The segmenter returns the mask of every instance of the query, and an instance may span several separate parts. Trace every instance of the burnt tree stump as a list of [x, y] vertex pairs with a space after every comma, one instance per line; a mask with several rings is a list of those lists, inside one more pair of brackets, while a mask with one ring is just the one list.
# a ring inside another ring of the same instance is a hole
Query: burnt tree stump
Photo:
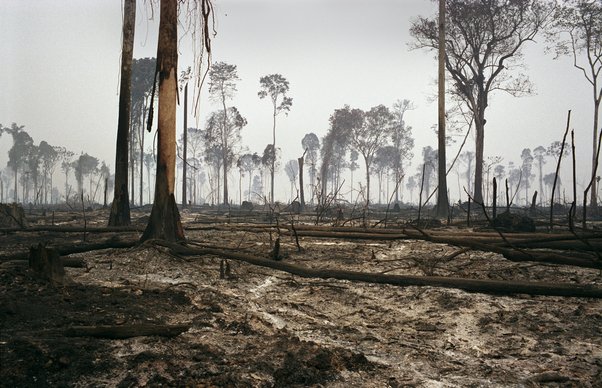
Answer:
[[63, 285], [67, 281], [66, 277], [63, 262], [57, 250], [47, 247], [40, 243], [37, 247], [30, 247], [29, 262], [29, 266], [38, 277], [47, 280], [56, 285]]
[[11, 228], [24, 228], [28, 227], [23, 208], [20, 204], [15, 203], [9, 204], [0, 204], [0, 227]]

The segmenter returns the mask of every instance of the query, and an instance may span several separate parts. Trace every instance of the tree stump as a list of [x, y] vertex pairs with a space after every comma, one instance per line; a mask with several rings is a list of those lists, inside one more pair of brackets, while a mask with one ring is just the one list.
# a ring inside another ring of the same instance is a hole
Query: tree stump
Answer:
[[13, 228], [17, 227], [24, 228], [28, 226], [26, 220], [24, 211], [21, 205], [16, 203], [10, 204], [0, 204], [0, 227]]
[[37, 247], [30, 247], [29, 266], [38, 277], [47, 280], [56, 285], [63, 285], [67, 281], [66, 277], [63, 262], [57, 250], [45, 247], [41, 242]]
[[496, 217], [493, 221], [493, 226], [499, 228], [512, 232], [535, 232], [536, 229], [534, 220], [532, 218], [522, 215], [511, 213], [506, 211]]

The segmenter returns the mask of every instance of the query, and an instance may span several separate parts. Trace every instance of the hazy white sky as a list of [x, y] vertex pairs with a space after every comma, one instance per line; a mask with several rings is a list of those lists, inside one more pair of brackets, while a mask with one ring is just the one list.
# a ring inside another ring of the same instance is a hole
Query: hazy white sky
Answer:
[[[240, 78], [238, 93], [232, 102], [249, 121], [243, 132], [243, 141], [252, 152], [261, 152], [271, 140], [271, 105], [257, 97], [260, 76], [278, 72], [289, 80], [293, 105], [289, 115], [278, 118], [277, 144], [283, 151], [282, 163], [302, 155], [301, 140], [306, 133], [314, 132], [321, 137], [327, 132], [330, 113], [346, 104], [363, 109], [380, 104], [391, 106], [396, 99], [411, 99], [418, 108], [405, 116], [416, 138], [415, 157], [410, 173], [419, 165], [422, 147], [430, 145], [436, 148], [436, 137], [431, 127], [436, 121], [436, 104], [429, 102], [435, 91], [436, 65], [434, 53], [408, 50], [410, 21], [418, 15], [433, 15], [436, 6], [429, 0], [215, 0], [217, 37], [213, 40], [213, 59], [237, 65]], [[0, 76], [0, 123], [6, 126], [14, 122], [24, 125], [37, 144], [44, 139], [53, 145], [63, 145], [77, 153], [83, 151], [114, 165], [121, 39], [122, 5], [119, 0], [0, 0], [0, 52], [3, 57]], [[579, 169], [590, 170], [592, 108], [591, 89], [568, 59], [553, 60], [551, 55], [545, 55], [543, 37], [538, 43], [529, 45], [525, 51], [526, 70], [536, 87], [537, 95], [519, 99], [499, 94], [491, 98], [485, 137], [485, 154], [519, 162], [522, 148], [548, 144], [562, 138], [568, 108], [573, 110], [573, 127], [576, 132]], [[155, 56], [158, 19], [150, 20], [149, 7], [139, 0], [134, 57]], [[180, 68], [185, 68], [193, 62], [190, 42], [183, 38], [180, 48]], [[4, 168], [11, 139], [5, 135], [0, 140], [0, 167]], [[200, 127], [209, 112], [217, 108], [206, 99], [201, 102]], [[288, 180], [282, 172], [282, 186], [288, 188]], [[455, 154], [455, 145], [447, 154]]]

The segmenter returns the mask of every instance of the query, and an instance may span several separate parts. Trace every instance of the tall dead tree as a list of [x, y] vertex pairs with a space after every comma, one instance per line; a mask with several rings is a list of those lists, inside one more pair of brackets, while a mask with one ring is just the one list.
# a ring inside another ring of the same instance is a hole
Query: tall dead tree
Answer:
[[155, 186], [155, 196], [150, 218], [141, 240], [158, 239], [169, 241], [181, 241], [185, 239], [175, 198], [176, 140], [176, 110], [177, 88], [177, 65], [178, 57], [177, 44], [178, 40], [177, 27], [178, 23], [177, 14], [177, 0], [160, 0], [160, 19], [157, 56], [157, 69], [159, 84], [157, 166]]
[[131, 80], [136, 11], [136, 0], [125, 0], [124, 4], [122, 53], [118, 124], [116, 150], [114, 197], [109, 217], [109, 226], [123, 226], [130, 225], [130, 215], [128, 185], [128, 143], [130, 119], [131, 97]]
[[439, 0], [438, 33], [439, 44], [438, 45], [438, 189], [436, 211], [437, 216], [443, 218], [447, 218], [449, 213], [449, 202], [447, 190], [446, 155], [445, 99], [445, 0]]

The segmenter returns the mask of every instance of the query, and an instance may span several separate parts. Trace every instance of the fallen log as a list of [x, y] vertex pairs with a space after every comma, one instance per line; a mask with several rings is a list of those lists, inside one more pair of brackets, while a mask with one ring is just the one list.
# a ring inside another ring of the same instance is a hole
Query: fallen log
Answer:
[[306, 278], [334, 279], [401, 286], [426, 286], [461, 289], [470, 292], [478, 292], [488, 294], [500, 294], [504, 295], [521, 294], [554, 296], [602, 298], [602, 288], [589, 285], [566, 283], [555, 283], [512, 281], [489, 280], [428, 276], [391, 275], [339, 270], [309, 268], [287, 263], [283, 261], [276, 261], [240, 252], [206, 248], [195, 248], [164, 242], [157, 241], [157, 243], [167, 247], [176, 254], [192, 256], [197, 255], [212, 255], [236, 260], [263, 267], [271, 268]]
[[[80, 258], [76, 258], [62, 257], [63, 267], [68, 268], [86, 268], [86, 261]], [[5, 261], [0, 260], [0, 268], [23, 267], [29, 265], [29, 261], [22, 259], [13, 259]]]
[[[123, 241], [119, 240], [110, 239], [107, 241], [90, 244], [83, 244], [59, 246], [52, 246], [62, 256], [73, 254], [105, 249], [119, 249], [130, 248], [138, 244], [138, 240], [127, 240]], [[0, 255], [0, 262], [3, 262], [15, 260], [26, 260], [29, 256], [29, 252], [22, 251], [24, 252], [17, 252], [10, 255]], [[77, 259], [64, 258], [62, 259], [68, 263], [64, 266], [79, 268], [77, 267], [85, 267], [85, 263]]]
[[597, 259], [598, 258], [590, 254], [590, 258], [582, 256], [576, 258], [574, 254], [563, 255], [554, 252], [530, 251], [509, 248], [496, 244], [486, 244], [479, 241], [468, 238], [447, 238], [429, 235], [423, 232], [413, 231], [404, 231], [408, 237], [415, 239], [420, 239], [432, 242], [472, 248], [477, 250], [497, 253], [503, 255], [507, 260], [518, 262], [540, 262], [552, 264], [576, 266], [585, 268], [602, 269], [602, 261]]
[[71, 337], [91, 337], [109, 339], [123, 339], [142, 336], [152, 336], [175, 337], [191, 328], [189, 325], [164, 325], [142, 324], [127, 325], [113, 326], [108, 325], [96, 326], [74, 326], [65, 330], [64, 335]]
[[53, 232], [76, 233], [104, 233], [127, 232], [143, 232], [144, 227], [130, 226], [106, 227], [89, 227], [65, 225], [44, 225], [40, 226], [34, 226], [21, 228], [11, 227], [4, 227], [0, 228], [0, 233], [27, 232]]

